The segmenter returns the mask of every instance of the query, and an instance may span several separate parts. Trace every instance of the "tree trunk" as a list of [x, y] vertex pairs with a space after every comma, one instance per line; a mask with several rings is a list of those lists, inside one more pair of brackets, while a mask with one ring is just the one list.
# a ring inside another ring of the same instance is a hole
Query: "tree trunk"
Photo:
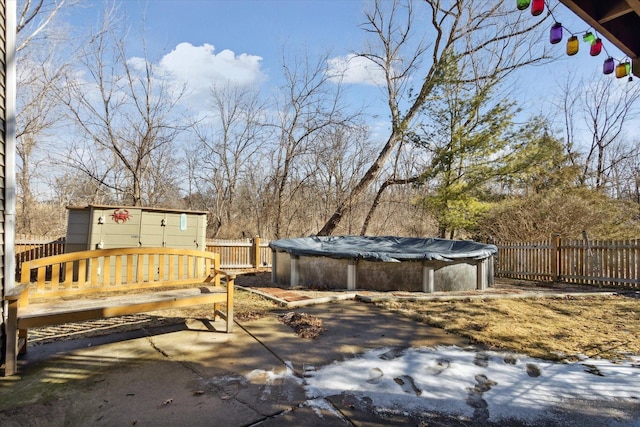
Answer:
[[398, 129], [394, 129], [388, 141], [376, 159], [346, 199], [341, 202], [333, 215], [329, 219], [317, 234], [319, 236], [327, 236], [332, 234], [338, 226], [347, 207], [347, 202], [353, 203], [359, 201], [367, 189], [375, 180], [379, 175], [382, 168], [390, 156], [393, 150], [400, 140], [401, 136]]
[[379, 205], [380, 200], [386, 188], [392, 185], [404, 185], [417, 182], [419, 177], [410, 177], [412, 178], [400, 179], [395, 179], [391, 178], [387, 180], [381, 185], [371, 206], [368, 212], [359, 235], [364, 236], [366, 233], [371, 220], [376, 210]]

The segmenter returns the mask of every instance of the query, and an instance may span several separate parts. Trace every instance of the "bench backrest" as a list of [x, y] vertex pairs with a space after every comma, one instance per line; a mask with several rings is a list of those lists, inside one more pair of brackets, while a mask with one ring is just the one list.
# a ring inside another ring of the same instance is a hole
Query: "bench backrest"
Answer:
[[[23, 297], [31, 300], [36, 298], [149, 288], [170, 286], [193, 283], [212, 282], [219, 287], [219, 277], [215, 272], [220, 266], [219, 254], [205, 251], [167, 248], [119, 248], [109, 249], [81, 251], [41, 258], [22, 263], [21, 283], [30, 283], [28, 295]], [[21, 297], [21, 304], [29, 303]]]

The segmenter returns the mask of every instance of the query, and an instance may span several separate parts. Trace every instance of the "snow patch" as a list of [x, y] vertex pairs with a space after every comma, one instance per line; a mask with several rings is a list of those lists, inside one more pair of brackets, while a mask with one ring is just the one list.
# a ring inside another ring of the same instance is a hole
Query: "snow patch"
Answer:
[[558, 404], [569, 399], [602, 400], [627, 399], [640, 399], [640, 370], [637, 358], [630, 362], [616, 363], [610, 361], [585, 358], [575, 363], [557, 363], [506, 352], [472, 351], [453, 346], [447, 347], [371, 350], [351, 360], [336, 362], [315, 370], [305, 370], [306, 396], [313, 401], [344, 393], [369, 401], [378, 412], [413, 413], [435, 411], [477, 418], [480, 411], [484, 418], [491, 420], [514, 417], [532, 419], [546, 415]]

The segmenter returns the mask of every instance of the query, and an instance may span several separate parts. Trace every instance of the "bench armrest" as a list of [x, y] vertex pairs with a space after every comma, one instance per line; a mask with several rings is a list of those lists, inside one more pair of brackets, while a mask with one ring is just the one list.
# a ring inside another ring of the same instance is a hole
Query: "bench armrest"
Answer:
[[15, 287], [7, 289], [5, 292], [5, 300], [12, 301], [20, 299], [21, 295], [26, 291], [28, 290], [29, 284], [27, 283], [23, 283], [21, 284], [15, 286]]
[[235, 280], [236, 278], [236, 274], [227, 272], [223, 270], [215, 269], [211, 269], [213, 270], [215, 274], [219, 274], [224, 276], [228, 279], [226, 280]]

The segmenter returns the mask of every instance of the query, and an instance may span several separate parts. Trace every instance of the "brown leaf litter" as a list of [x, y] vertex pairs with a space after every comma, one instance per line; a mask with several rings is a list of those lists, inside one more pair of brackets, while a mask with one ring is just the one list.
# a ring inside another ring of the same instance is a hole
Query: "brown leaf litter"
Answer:
[[292, 328], [299, 337], [310, 339], [316, 339], [322, 332], [324, 330], [322, 326], [322, 320], [318, 318], [305, 313], [289, 312], [283, 314], [277, 315], [278, 320]]

